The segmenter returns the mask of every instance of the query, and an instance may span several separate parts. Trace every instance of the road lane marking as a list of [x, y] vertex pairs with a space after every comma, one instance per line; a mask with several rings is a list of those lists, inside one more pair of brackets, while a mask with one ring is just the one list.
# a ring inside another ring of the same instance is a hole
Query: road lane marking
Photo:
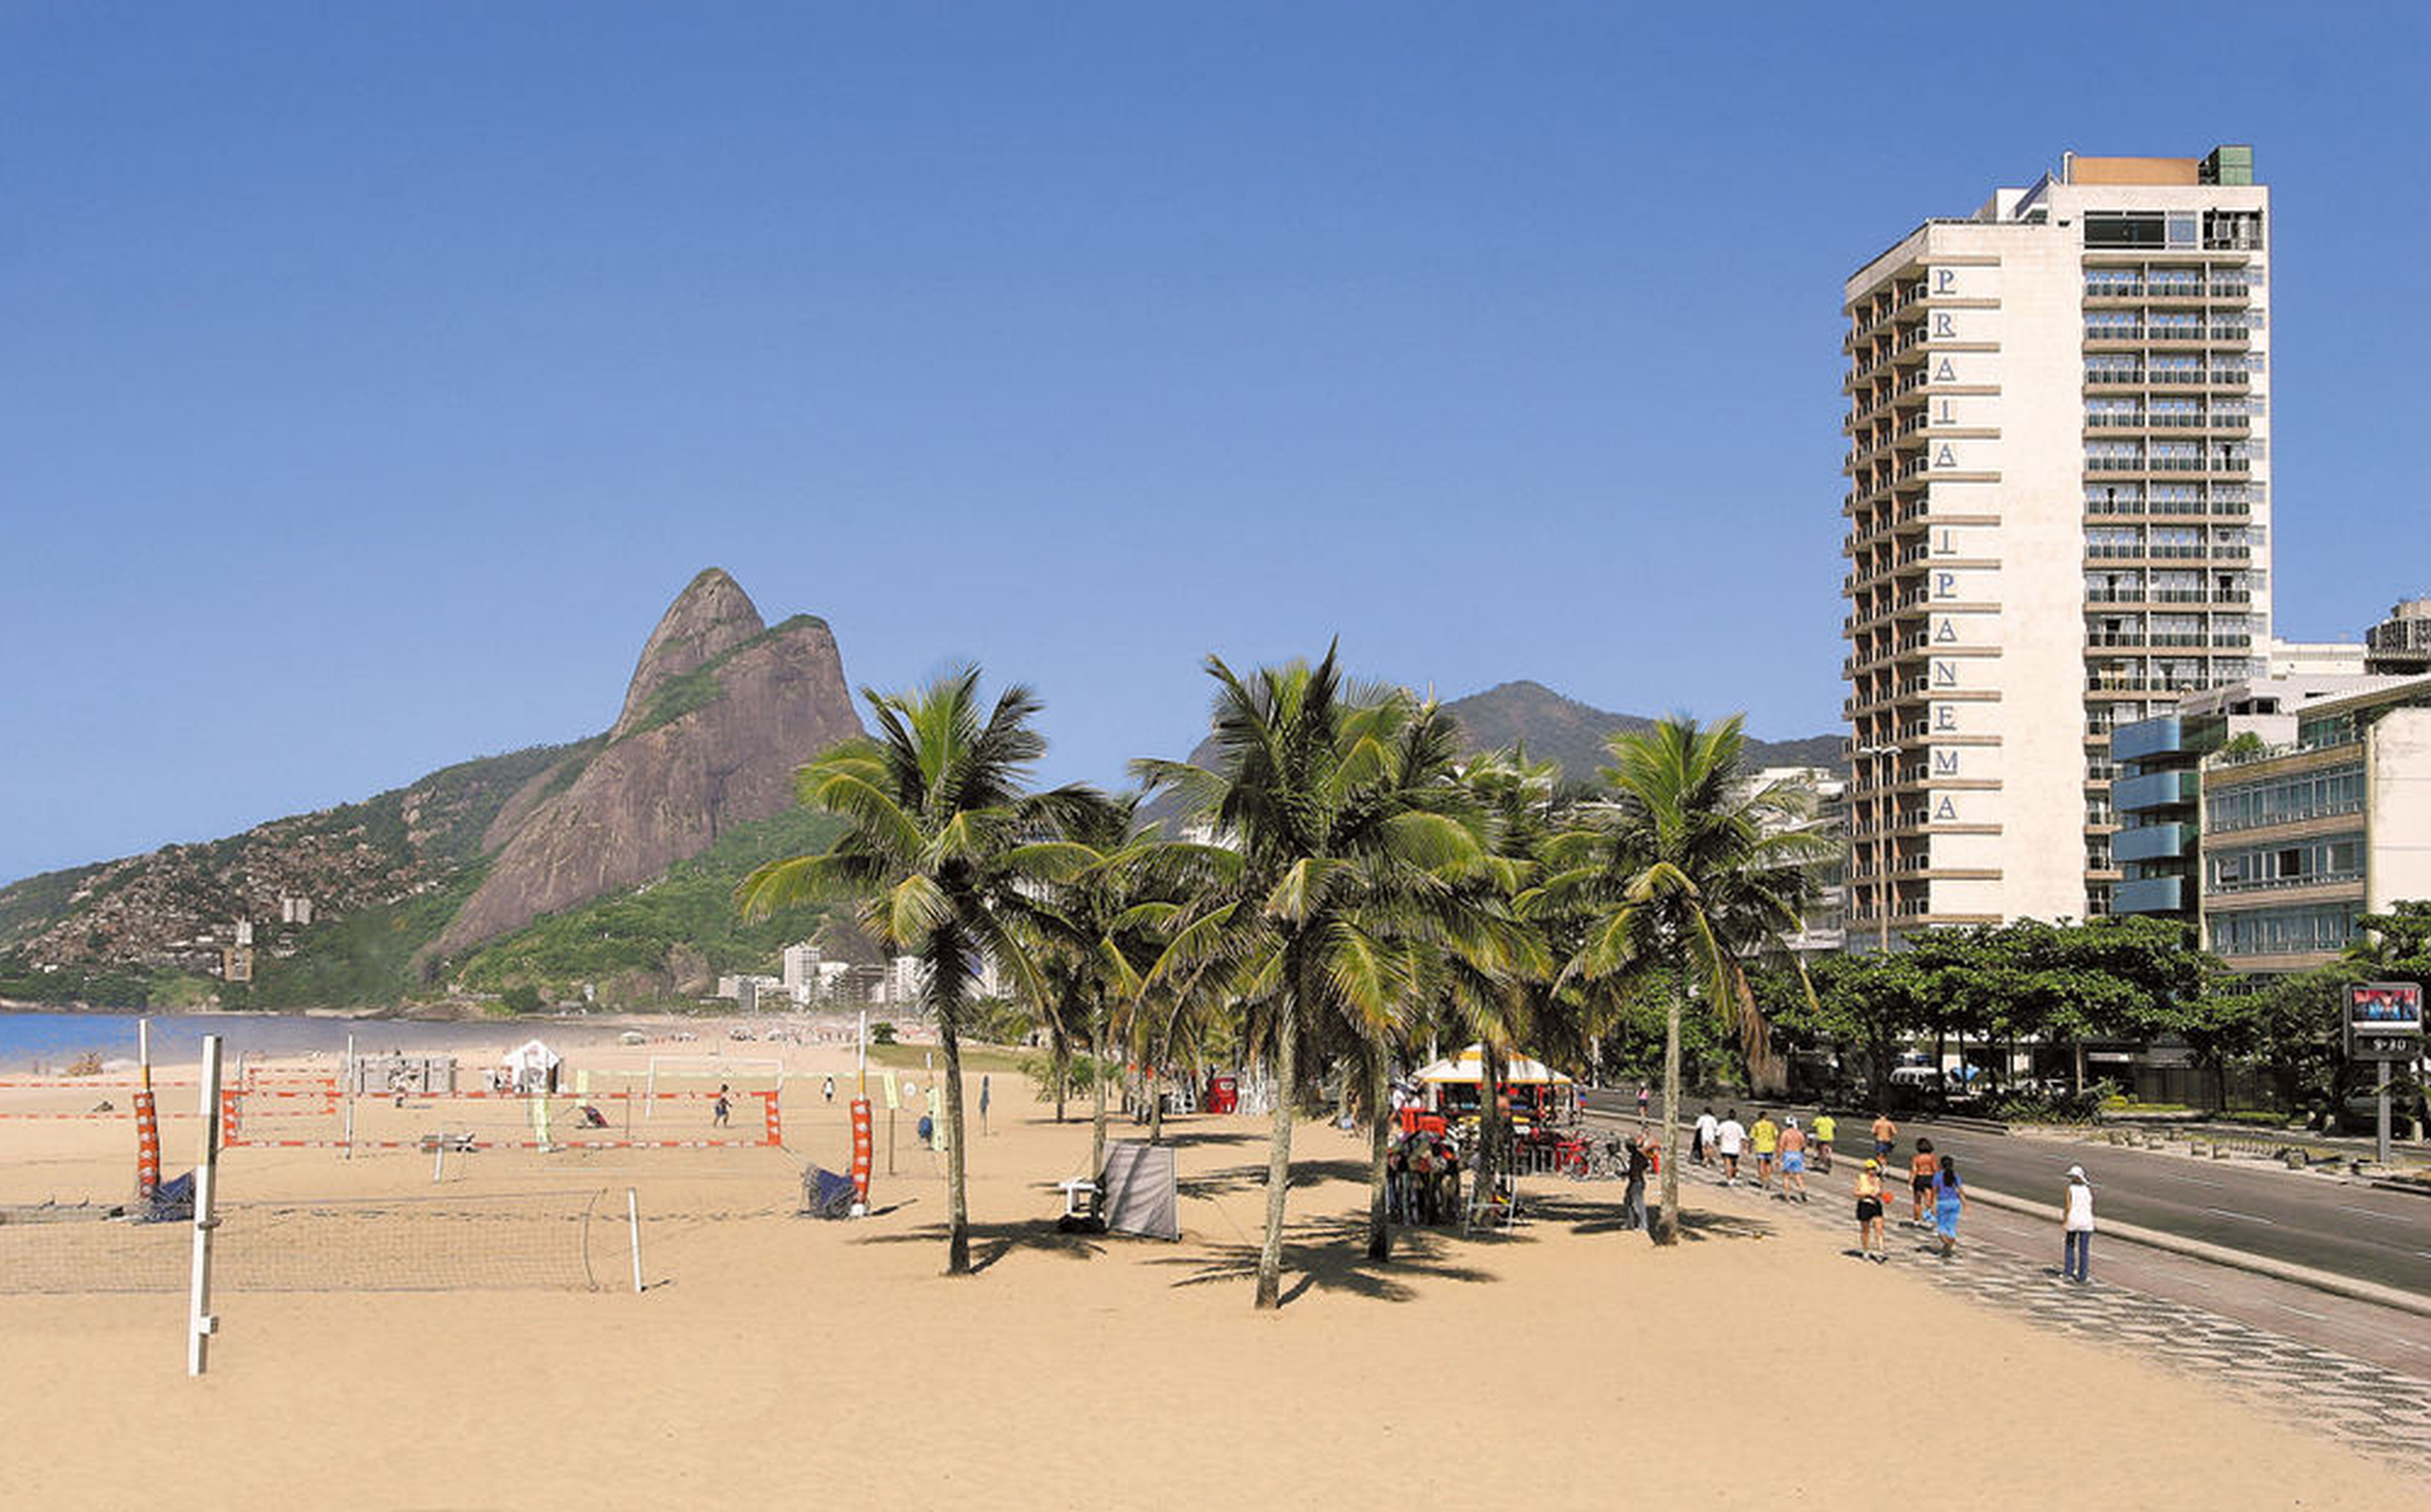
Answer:
[[2318, 1320], [2328, 1320], [2328, 1315], [2311, 1311], [2281, 1302], [2273, 1304], [2283, 1310]]
[[2387, 1213], [2350, 1204], [2336, 1204], [2341, 1210], [2383, 1221], [2396, 1223], [2410, 1223], [2416, 1220], [2411, 1217]]
[[2216, 1188], [2224, 1188], [2227, 1184], [2220, 1182], [2171, 1173], [2160, 1173], [2163, 1179]]
[[2266, 1218], [2217, 1207], [2206, 1207], [2205, 1211], [2220, 1215], [2263, 1224], [2269, 1226], [2277, 1226], [2274, 1220]]

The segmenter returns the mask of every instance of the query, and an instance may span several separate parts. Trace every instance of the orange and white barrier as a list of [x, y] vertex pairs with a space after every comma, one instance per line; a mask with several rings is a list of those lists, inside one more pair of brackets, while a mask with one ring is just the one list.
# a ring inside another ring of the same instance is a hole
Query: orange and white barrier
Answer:
[[148, 1090], [135, 1093], [135, 1116], [138, 1134], [138, 1196], [148, 1199], [156, 1193], [159, 1184], [160, 1161], [158, 1118], [154, 1093]]

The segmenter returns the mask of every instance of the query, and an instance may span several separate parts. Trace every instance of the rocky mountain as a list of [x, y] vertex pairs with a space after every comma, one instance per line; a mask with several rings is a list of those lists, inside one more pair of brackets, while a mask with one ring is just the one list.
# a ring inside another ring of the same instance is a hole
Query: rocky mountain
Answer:
[[575, 903], [656, 877], [672, 864], [706, 850], [726, 828], [772, 816], [792, 804], [791, 774], [811, 753], [861, 732], [833, 638], [825, 621], [804, 614], [766, 628], [747, 596], [727, 573], [713, 568], [696, 577], [667, 611], [644, 648], [616, 721], [597, 752], [561, 764], [510, 800], [488, 837], [495, 857], [486, 876], [428, 952], [443, 959]]
[[[1445, 708], [1461, 725], [1464, 748], [1472, 752], [1524, 746], [1532, 759], [1555, 763], [1568, 782], [1588, 782], [1609, 760], [1604, 742], [1613, 733], [1645, 730], [1656, 723], [1651, 717], [1604, 711], [1568, 697], [1540, 683], [1522, 679], [1446, 702]], [[1825, 734], [1779, 741], [1749, 740], [1747, 755], [1752, 766], [1818, 766], [1837, 769], [1843, 764], [1840, 735]], [[1148, 818], [1169, 821], [1179, 812], [1172, 798], [1165, 794], [1146, 811]], [[1188, 757], [1195, 763], [1212, 758], [1213, 743], [1203, 742]]]
[[[768, 627], [734, 579], [714, 567], [698, 575], [673, 602], [645, 644], [614, 723], [604, 735], [461, 764], [359, 803], [272, 821], [235, 836], [34, 877], [0, 888], [0, 998], [126, 1003], [218, 997], [227, 1004], [264, 1007], [394, 1001], [420, 976], [542, 916], [653, 880], [732, 832], [770, 819], [791, 807], [790, 771], [827, 744], [861, 733], [834, 640], [824, 621], [805, 614]], [[239, 919], [252, 924], [256, 977], [243, 986], [218, 979]]]
[[[1524, 743], [1532, 758], [1559, 764], [1567, 781], [1585, 781], [1610, 761], [1604, 746], [1610, 734], [1650, 729], [1655, 721], [1648, 716], [1601, 711], [1532, 680], [1516, 680], [1446, 703], [1446, 709], [1460, 722], [1472, 749], [1498, 749]], [[1781, 741], [1749, 740], [1747, 758], [1752, 766], [1818, 766], [1837, 769], [1842, 765], [1841, 736], [1836, 732]]]

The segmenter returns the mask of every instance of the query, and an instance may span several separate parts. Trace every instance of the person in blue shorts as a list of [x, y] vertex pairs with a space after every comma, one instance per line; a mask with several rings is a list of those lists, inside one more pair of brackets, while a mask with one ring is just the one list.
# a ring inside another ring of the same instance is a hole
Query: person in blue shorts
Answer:
[[1786, 1117], [1778, 1140], [1783, 1177], [1783, 1197], [1785, 1201], [1807, 1201], [1808, 1198], [1804, 1177], [1807, 1167], [1807, 1136], [1795, 1117]]
[[1947, 1259], [1954, 1255], [1957, 1245], [1958, 1225], [1965, 1204], [1964, 1191], [1952, 1156], [1944, 1154], [1939, 1157], [1938, 1169], [1933, 1179], [1936, 1234], [1941, 1248], [1941, 1257]]

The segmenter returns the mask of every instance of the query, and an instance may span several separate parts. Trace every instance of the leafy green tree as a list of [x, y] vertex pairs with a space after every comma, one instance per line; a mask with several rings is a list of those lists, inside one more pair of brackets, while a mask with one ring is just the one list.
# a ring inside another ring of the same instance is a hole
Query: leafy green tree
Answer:
[[927, 991], [945, 1063], [948, 1206], [948, 1275], [970, 1269], [961, 1039], [981, 966], [992, 957], [1035, 996], [1037, 970], [1005, 916], [1023, 889], [1049, 884], [1078, 869], [1073, 848], [1051, 838], [1060, 816], [1099, 799], [1086, 788], [1028, 793], [1025, 781], [1046, 744], [1031, 726], [1041, 705], [1025, 686], [1008, 687], [990, 711], [982, 711], [974, 666], [904, 696], [863, 690], [879, 734], [836, 746], [798, 770], [796, 790], [803, 803], [845, 819], [847, 828], [829, 851], [768, 862], [741, 882], [736, 899], [746, 915], [758, 917], [797, 901], [853, 900], [862, 930], [891, 953], [911, 954], [927, 966]]
[[1583, 810], [1580, 826], [1547, 842], [1545, 894], [1551, 901], [1592, 909], [1592, 920], [1566, 972], [1591, 982], [1619, 975], [1662, 993], [1666, 1014], [1662, 1117], [1667, 1143], [1656, 1243], [1677, 1243], [1679, 1109], [1684, 988], [1692, 987], [1735, 1033], [1759, 1086], [1777, 1074], [1764, 1019], [1748, 983], [1749, 963], [1784, 954], [1782, 940], [1797, 930], [1811, 863], [1828, 853], [1828, 843], [1796, 828], [1811, 808], [1811, 795], [1800, 784], [1754, 784], [1746, 769], [1743, 719], [1735, 715], [1708, 728], [1689, 718], [1666, 719], [1650, 730], [1611, 737], [1615, 764], [1603, 775], [1618, 795], [1615, 801]]

